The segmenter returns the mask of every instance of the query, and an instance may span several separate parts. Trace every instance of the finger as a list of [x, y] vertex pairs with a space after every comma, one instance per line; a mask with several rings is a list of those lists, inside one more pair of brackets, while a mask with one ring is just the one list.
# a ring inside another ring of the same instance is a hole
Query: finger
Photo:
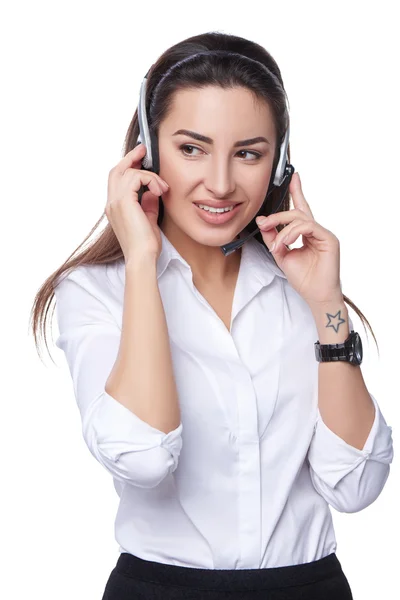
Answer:
[[284, 211], [277, 213], [273, 213], [267, 216], [263, 224], [259, 223], [259, 217], [256, 218], [256, 222], [260, 229], [264, 230], [268, 229], [272, 226], [276, 226], [282, 224], [286, 224], [290, 223], [296, 219], [306, 220], [308, 217], [304, 212], [296, 208], [290, 210]]
[[136, 186], [137, 181], [140, 180], [140, 185], [148, 186], [150, 190], [156, 193], [158, 187], [160, 191], [158, 195], [165, 193], [169, 190], [168, 184], [157, 174], [153, 172], [141, 169], [135, 169], [129, 166], [121, 176], [121, 174], [116, 178], [111, 177], [111, 180], [115, 182], [118, 187], [120, 179], [124, 186], [135, 186], [134, 191], [137, 191]]
[[132, 165], [136, 165], [141, 162], [146, 153], [146, 146], [142, 143], [140, 143], [127, 153], [117, 164], [114, 168], [117, 173], [122, 174], [130, 167], [132, 167]]
[[300, 210], [313, 219], [313, 214], [303, 192], [300, 177], [298, 172], [295, 172], [292, 177], [289, 188], [293, 200], [293, 204], [296, 209]]
[[[270, 225], [265, 228], [261, 229], [260, 228], [260, 232], [267, 249], [275, 254], [274, 250], [276, 245], [276, 241], [278, 240], [280, 235], [283, 232], [278, 232], [277, 228], [271, 225]], [[284, 255], [281, 250], [281, 255]], [[288, 248], [287, 251], [291, 251]]]
[[138, 186], [147, 186], [149, 190], [158, 195], [162, 195], [168, 191], [168, 186], [160, 176], [152, 172], [144, 170], [140, 170], [128, 169], [123, 176], [126, 181], [126, 185], [130, 186], [134, 191], [138, 191]]
[[159, 212], [159, 197], [149, 191], [145, 191], [142, 196], [141, 201], [141, 205], [142, 209], [146, 214], [149, 219], [153, 224], [157, 223]]
[[269, 250], [278, 235], [278, 231], [277, 228], [271, 225], [269, 228], [265, 229], [260, 229], [260, 232], [262, 236], [263, 240]]
[[288, 232], [284, 231], [280, 232], [282, 234], [277, 241], [275, 249], [279, 252], [282, 246], [291, 244], [295, 242], [300, 234], [301, 236], [313, 238], [318, 241], [327, 241], [327, 232], [324, 228], [314, 221], [304, 221], [304, 222], [297, 224], [291, 228]]
[[[287, 241], [288, 235], [290, 231], [303, 222], [299, 219], [296, 219], [296, 220], [289, 224], [280, 231], [271, 242], [275, 241], [275, 245], [273, 250], [274, 254], [275, 252], [282, 244], [284, 245], [288, 245], [290, 241]], [[283, 244], [283, 240], [285, 240], [284, 242]]]

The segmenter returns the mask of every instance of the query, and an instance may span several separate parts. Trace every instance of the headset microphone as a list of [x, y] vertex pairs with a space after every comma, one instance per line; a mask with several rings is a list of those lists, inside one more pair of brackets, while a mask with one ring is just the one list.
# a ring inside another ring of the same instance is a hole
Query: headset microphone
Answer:
[[[256, 218], [263, 210], [266, 200], [275, 188], [279, 188], [280, 192], [278, 203], [269, 214], [277, 213], [283, 202], [292, 177], [295, 170], [293, 166], [287, 161], [286, 161], [283, 175], [281, 179], [280, 183], [275, 183], [277, 176], [275, 175], [272, 185], [270, 185], [263, 203]], [[232, 253], [243, 245], [247, 241], [254, 236], [260, 231], [260, 227], [256, 227], [255, 230], [242, 239], [233, 241], [223, 245], [220, 247], [222, 252], [226, 256]], [[289, 138], [289, 127], [286, 133], [285, 140]], [[286, 142], [284, 141], [281, 147], [281, 158], [282, 156], [282, 148]], [[278, 171], [277, 167], [276, 174]], [[270, 250], [266, 247], [268, 251]]]

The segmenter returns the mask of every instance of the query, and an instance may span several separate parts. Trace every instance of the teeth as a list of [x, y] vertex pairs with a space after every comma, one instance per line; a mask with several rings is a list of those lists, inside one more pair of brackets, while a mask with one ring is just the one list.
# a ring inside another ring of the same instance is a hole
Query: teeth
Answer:
[[234, 208], [233, 204], [231, 207], [221, 208], [215, 208], [204, 205], [199, 204], [196, 206], [198, 206], [203, 209], [208, 211], [218, 213], [227, 212], [233, 209]]

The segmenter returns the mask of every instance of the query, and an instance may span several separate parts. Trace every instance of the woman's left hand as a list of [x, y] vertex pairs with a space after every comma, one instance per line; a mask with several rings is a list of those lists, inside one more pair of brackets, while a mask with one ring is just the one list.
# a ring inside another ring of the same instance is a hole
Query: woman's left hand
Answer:
[[[272, 251], [276, 264], [284, 273], [289, 283], [302, 297], [311, 306], [329, 303], [343, 298], [340, 283], [340, 244], [338, 239], [333, 233], [316, 222], [309, 206], [303, 194], [299, 175], [296, 171], [292, 177], [289, 188], [293, 201], [294, 209], [269, 215], [262, 226], [256, 221], [266, 245], [269, 250], [275, 241], [275, 246]], [[299, 235], [302, 235], [303, 247], [291, 249], [286, 248], [285, 244], [295, 243]], [[289, 224], [278, 233], [276, 226], [281, 224]]]

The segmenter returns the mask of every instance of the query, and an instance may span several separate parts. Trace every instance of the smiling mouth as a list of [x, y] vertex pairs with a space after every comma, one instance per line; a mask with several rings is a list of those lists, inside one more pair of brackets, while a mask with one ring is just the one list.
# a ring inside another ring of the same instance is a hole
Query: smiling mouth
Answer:
[[210, 208], [220, 209], [224, 208], [235, 207], [239, 204], [242, 204], [242, 202], [235, 202], [237, 203], [231, 202], [224, 202], [217, 204], [219, 203], [210, 203], [209, 201], [205, 202], [198, 201], [193, 203], [198, 207], [203, 206]]
[[228, 210], [219, 212], [215, 212], [199, 207], [195, 202], [194, 204], [195, 208], [202, 220], [208, 223], [213, 224], [222, 224], [229, 221], [233, 219], [240, 209], [240, 206], [244, 203], [238, 203]]

